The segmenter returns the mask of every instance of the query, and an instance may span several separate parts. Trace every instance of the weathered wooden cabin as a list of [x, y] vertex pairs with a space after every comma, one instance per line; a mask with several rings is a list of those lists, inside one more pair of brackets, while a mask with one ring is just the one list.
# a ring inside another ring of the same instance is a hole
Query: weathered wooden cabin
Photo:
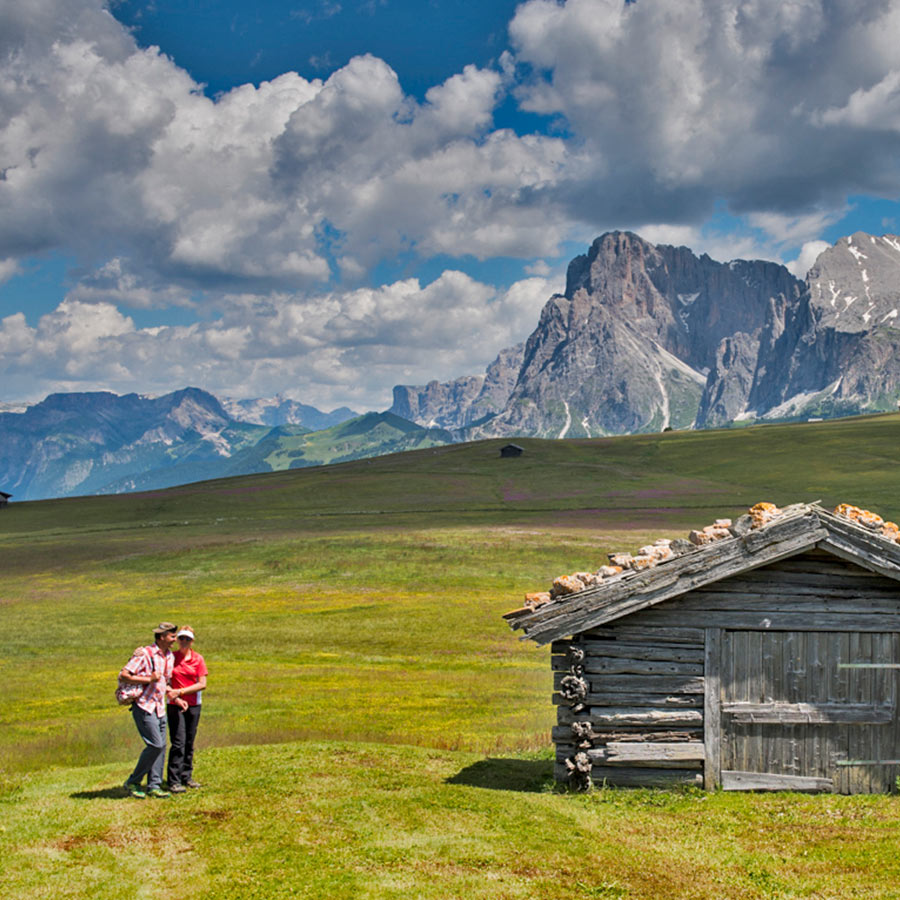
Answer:
[[506, 615], [509, 624], [540, 644], [551, 642], [558, 717], [553, 733], [557, 756], [556, 778], [581, 788], [604, 782], [614, 785], [694, 785], [727, 789], [826, 791], [853, 793], [895, 791], [900, 765], [900, 718], [898, 712], [900, 657], [900, 537], [891, 523], [846, 518], [812, 503], [779, 510], [763, 523], [744, 516], [717, 538], [699, 546], [682, 547], [656, 564], [615, 573], [595, 585]]

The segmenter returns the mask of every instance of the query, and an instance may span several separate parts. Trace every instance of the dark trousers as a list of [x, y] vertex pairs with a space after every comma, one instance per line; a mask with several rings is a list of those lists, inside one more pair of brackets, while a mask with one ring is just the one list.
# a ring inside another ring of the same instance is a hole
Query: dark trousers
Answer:
[[167, 775], [169, 785], [181, 785], [192, 779], [193, 771], [193, 762], [194, 742], [201, 711], [201, 705], [189, 706], [185, 711], [170, 703], [167, 708], [170, 738]]

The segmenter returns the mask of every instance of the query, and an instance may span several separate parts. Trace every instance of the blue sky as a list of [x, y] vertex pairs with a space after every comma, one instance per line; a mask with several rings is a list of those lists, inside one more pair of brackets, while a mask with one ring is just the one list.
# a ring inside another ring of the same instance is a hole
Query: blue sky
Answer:
[[896, 65], [900, 0], [528, 0], [521, 2], [334, 0], [246, 3], [196, 0], [33, 0], [0, 7], [0, 402], [36, 400], [53, 390], [167, 391], [190, 384], [229, 396], [288, 395], [320, 407], [386, 408], [392, 385], [482, 372], [499, 350], [528, 337], [549, 294], [563, 287], [566, 262], [603, 231], [627, 227], [655, 242], [684, 244], [719, 259], [758, 257], [782, 261], [801, 277], [825, 245], [859, 229], [876, 234], [900, 232], [900, 72]]

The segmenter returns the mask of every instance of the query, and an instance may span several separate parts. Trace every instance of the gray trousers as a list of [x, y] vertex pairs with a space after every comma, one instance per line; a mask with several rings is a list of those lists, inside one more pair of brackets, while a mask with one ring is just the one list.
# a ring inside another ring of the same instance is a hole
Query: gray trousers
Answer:
[[148, 781], [148, 789], [161, 788], [166, 748], [167, 724], [166, 716], [159, 717], [138, 707], [137, 704], [132, 704], [132, 715], [138, 731], [146, 746], [139, 757], [136, 768], [128, 779], [128, 783], [138, 785], [146, 774]]

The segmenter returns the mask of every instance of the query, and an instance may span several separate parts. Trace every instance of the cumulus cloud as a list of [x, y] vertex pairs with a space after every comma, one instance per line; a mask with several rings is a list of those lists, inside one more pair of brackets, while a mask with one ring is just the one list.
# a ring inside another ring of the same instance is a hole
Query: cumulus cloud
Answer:
[[283, 294], [230, 294], [217, 303], [218, 318], [189, 325], [139, 328], [112, 303], [104, 301], [84, 302], [72, 295], [30, 327], [21, 312], [0, 321], [0, 377], [22, 397], [35, 399], [55, 390], [90, 390], [104, 388], [118, 391], [161, 392], [196, 383], [230, 396], [265, 396], [280, 392], [324, 407], [350, 403], [360, 408], [386, 408], [390, 403], [391, 387], [400, 382], [419, 382], [482, 371], [501, 348], [519, 342], [531, 330], [547, 297], [562, 285], [538, 277], [525, 279], [501, 291], [457, 271], [447, 271], [427, 285], [411, 278], [383, 286], [310, 296]]
[[0, 258], [16, 258], [62, 246], [101, 267], [109, 250], [136, 269], [185, 288], [308, 289], [341, 274], [351, 278], [400, 250], [484, 257], [552, 252], [564, 231], [564, 219], [542, 215], [539, 228], [531, 214], [535, 189], [554, 183], [565, 153], [561, 139], [490, 130], [493, 112], [503, 90], [500, 73], [471, 66], [429, 90], [422, 104], [405, 95], [393, 69], [372, 56], [357, 57], [322, 81], [288, 73], [258, 86], [244, 84], [213, 100], [158, 48], [140, 49], [96, 0], [40, 0], [30, 12], [8, 3], [0, 13], [0, 29], [8, 49], [0, 65], [0, 154], [4, 167], [0, 188]]
[[786, 267], [798, 278], [805, 279], [809, 271], [821, 253], [832, 246], [827, 241], [821, 241], [817, 240], [804, 243], [797, 258], [786, 263]]
[[8, 258], [6, 259], [0, 259], [0, 284], [12, 277], [14, 275], [20, 273], [20, 267], [18, 263], [15, 259]]
[[565, 182], [555, 188], [560, 195], [568, 184], [568, 208], [582, 220], [613, 225], [621, 221], [675, 224], [700, 222], [724, 199], [733, 212], [796, 214], [841, 204], [849, 192], [896, 193], [900, 188], [898, 114], [895, 36], [900, 26], [900, 4], [891, 0], [650, 0], [627, 4], [619, 0], [529, 0], [519, 8], [509, 28], [517, 62], [533, 72], [516, 94], [525, 109], [563, 117], [577, 137], [578, 159], [570, 159]]
[[[564, 240], [586, 243], [601, 230], [628, 227], [655, 241], [688, 245], [718, 258], [799, 256], [790, 263], [799, 274], [854, 192], [894, 196], [900, 191], [900, 76], [896, 58], [900, 0], [525, 0], [510, 23], [510, 48], [494, 67], [467, 66], [416, 100], [408, 95], [389, 64], [363, 55], [316, 80], [288, 72], [260, 85], [244, 84], [214, 99], [158, 48], [141, 48], [98, 0], [31, 0], [0, 6], [0, 282], [18, 274], [22, 261], [54, 250], [78, 257], [80, 277], [58, 308], [42, 317], [19, 314], [2, 320], [0, 366], [7, 394], [34, 396], [36, 386], [162, 390], [191, 383], [233, 393], [291, 393], [312, 402], [382, 406], [392, 384], [477, 372], [500, 348], [526, 337], [556, 280], [549, 265]], [[424, 285], [413, 279], [362, 289], [375, 265], [397, 257], [517, 257], [531, 261], [526, 279], [503, 291], [452, 270]], [[553, 118], [553, 133], [520, 134], [495, 126], [494, 113], [510, 92], [522, 109]], [[199, 318], [193, 325], [137, 327], [130, 314], [191, 306]], [[722, 210], [743, 223], [736, 231], [710, 228], [710, 216]], [[339, 4], [323, 0], [315, 15], [328, 16]]]

